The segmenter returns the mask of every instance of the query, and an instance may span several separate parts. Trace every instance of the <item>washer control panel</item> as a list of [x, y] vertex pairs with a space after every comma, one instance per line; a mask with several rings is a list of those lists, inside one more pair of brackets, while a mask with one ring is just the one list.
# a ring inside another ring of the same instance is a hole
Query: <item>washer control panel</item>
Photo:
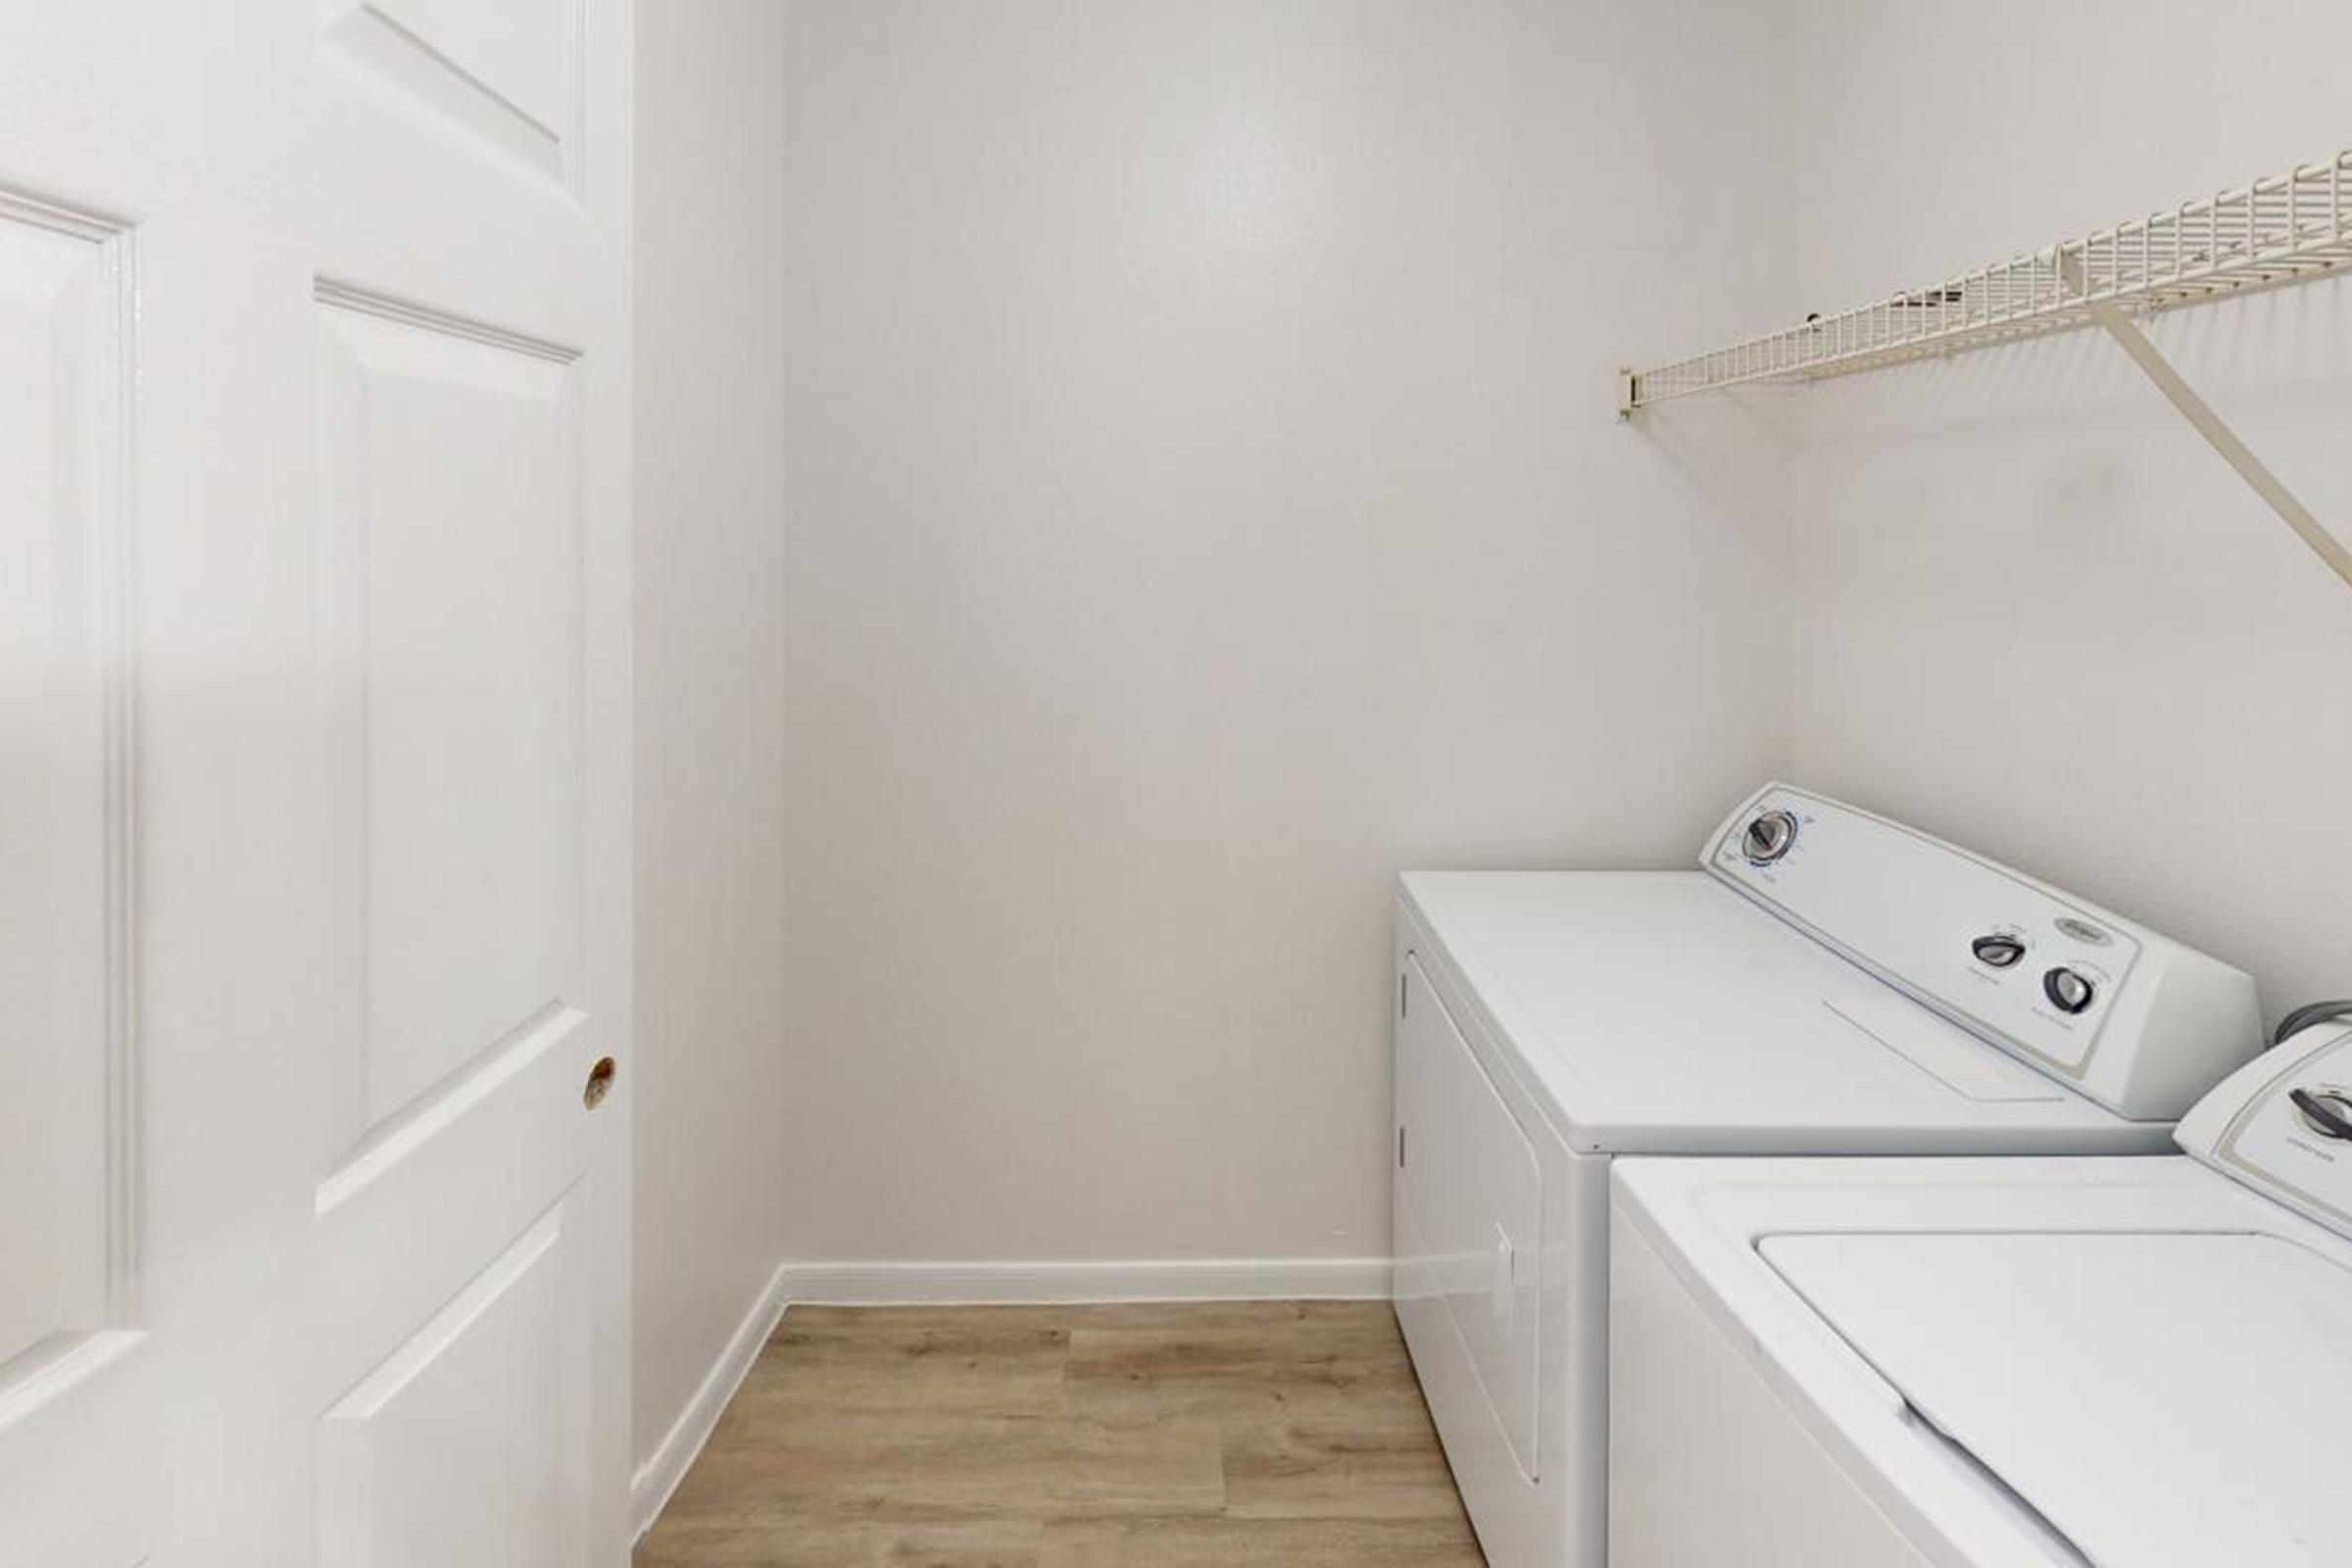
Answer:
[[2236, 971], [2005, 866], [1910, 827], [1807, 791], [1777, 783], [1760, 791], [1725, 821], [1701, 858], [1705, 870], [1859, 964], [1988, 1041], [2130, 1117], [2170, 1120], [2250, 1055], [2260, 1041], [2250, 980]]
[[2352, 1237], [2352, 1027], [2339, 1022], [2309, 1028], [2229, 1080], [2193, 1111], [2178, 1135], [2183, 1148], [2234, 1178], [2276, 1198], [2339, 1232]]

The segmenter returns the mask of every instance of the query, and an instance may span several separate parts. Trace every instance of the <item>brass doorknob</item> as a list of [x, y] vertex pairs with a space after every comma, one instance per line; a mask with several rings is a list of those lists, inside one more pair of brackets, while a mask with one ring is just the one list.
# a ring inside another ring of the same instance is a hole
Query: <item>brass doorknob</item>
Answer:
[[598, 1107], [610, 1094], [616, 1074], [616, 1064], [613, 1057], [607, 1055], [597, 1061], [588, 1074], [582, 1097], [585, 1107], [592, 1110]]

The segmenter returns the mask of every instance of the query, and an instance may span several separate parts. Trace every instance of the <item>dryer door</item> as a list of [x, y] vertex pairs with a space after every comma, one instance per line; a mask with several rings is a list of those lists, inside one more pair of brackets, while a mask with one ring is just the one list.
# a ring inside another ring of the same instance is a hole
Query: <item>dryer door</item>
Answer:
[[1440, 1002], [1415, 957], [1407, 956], [1401, 984], [1396, 1054], [1399, 1178], [1396, 1294], [1403, 1301], [1440, 1299], [1477, 1374], [1488, 1403], [1528, 1480], [1536, 1480], [1542, 1190], [1538, 1154], [1495, 1085]]

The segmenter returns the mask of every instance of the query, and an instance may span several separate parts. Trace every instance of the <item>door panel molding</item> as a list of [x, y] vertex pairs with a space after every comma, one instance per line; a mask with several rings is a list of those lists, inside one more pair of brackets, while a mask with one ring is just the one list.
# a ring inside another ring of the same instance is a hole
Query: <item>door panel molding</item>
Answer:
[[433, 331], [447, 336], [470, 340], [560, 365], [570, 365], [581, 358], [581, 350], [414, 300], [330, 276], [314, 278], [314, 298], [318, 303]]
[[578, 383], [581, 356], [559, 345], [415, 303], [321, 281], [318, 410], [325, 697], [336, 758], [342, 980], [358, 1056], [349, 1073], [345, 1153], [316, 1197], [322, 1213], [460, 1117], [577, 1025], [583, 867], [584, 552]]
[[315, 1215], [324, 1218], [411, 1157], [503, 1088], [554, 1052], [586, 1020], [583, 1010], [552, 1002], [510, 1035], [496, 1043], [399, 1112], [377, 1124], [318, 1185], [315, 1197]]
[[[518, 1568], [569, 1568], [585, 1550], [586, 1519], [566, 1516], [566, 1501], [587, 1488], [588, 1443], [583, 1415], [589, 1344], [584, 1321], [573, 1308], [582, 1283], [582, 1259], [565, 1224], [576, 1192], [571, 1188], [321, 1415], [318, 1426], [320, 1568], [366, 1568], [378, 1562], [493, 1561]], [[459, 1453], [446, 1446], [460, 1433], [468, 1446]]]
[[[583, 86], [580, 54], [582, 30], [579, 0], [534, 0], [530, 26], [516, 31], [537, 36], [514, 39], [481, 27], [491, 18], [477, 0], [436, 4], [431, 0], [321, 0], [320, 46], [398, 99], [576, 195]], [[496, 20], [511, 23], [520, 7], [499, 7]]]
[[122, 220], [50, 197], [0, 188], [0, 1062], [10, 1093], [0, 1111], [0, 1189], [16, 1194], [4, 1229], [11, 1269], [0, 1277], [0, 1427], [20, 1420], [113, 1360], [137, 1338], [139, 1129], [135, 1026], [132, 597], [129, 572], [135, 300], [134, 232]]

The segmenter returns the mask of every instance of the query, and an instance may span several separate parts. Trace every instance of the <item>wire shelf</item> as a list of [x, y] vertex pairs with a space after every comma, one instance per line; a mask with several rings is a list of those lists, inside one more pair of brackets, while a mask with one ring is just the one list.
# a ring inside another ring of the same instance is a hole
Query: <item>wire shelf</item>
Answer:
[[2302, 281], [2352, 269], [2352, 149], [2333, 158], [2068, 242], [1779, 332], [1623, 376], [1621, 413], [1699, 392], [1757, 382], [1813, 380], [2089, 325], [2100, 306], [2142, 316], [2230, 293]]

